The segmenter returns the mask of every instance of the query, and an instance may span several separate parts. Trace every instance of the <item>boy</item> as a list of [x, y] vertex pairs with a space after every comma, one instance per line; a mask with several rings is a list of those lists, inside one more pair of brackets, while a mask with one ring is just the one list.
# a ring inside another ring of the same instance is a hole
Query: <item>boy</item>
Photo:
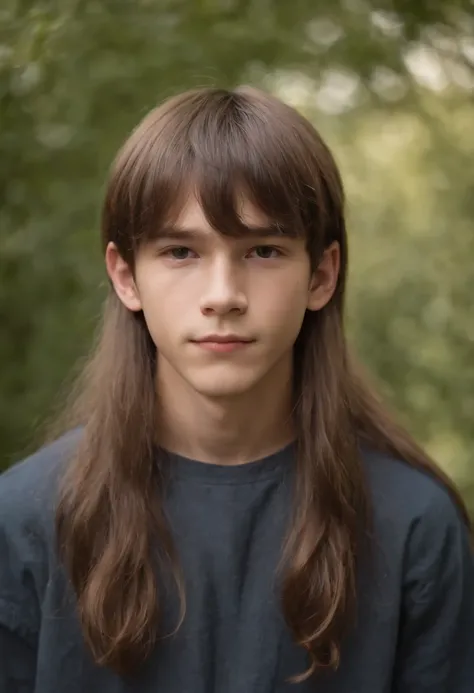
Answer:
[[347, 256], [342, 183], [331, 154], [311, 125], [291, 108], [256, 89], [196, 90], [173, 98], [147, 116], [121, 149], [112, 171], [103, 212], [102, 239], [110, 286], [100, 339], [69, 406], [63, 428], [69, 432], [2, 476], [0, 483], [0, 692], [60, 692], [261, 693], [293, 690], [344, 693], [471, 693], [474, 689], [474, 569], [467, 514], [457, 491], [403, 430], [397, 427], [353, 368], [342, 329]]

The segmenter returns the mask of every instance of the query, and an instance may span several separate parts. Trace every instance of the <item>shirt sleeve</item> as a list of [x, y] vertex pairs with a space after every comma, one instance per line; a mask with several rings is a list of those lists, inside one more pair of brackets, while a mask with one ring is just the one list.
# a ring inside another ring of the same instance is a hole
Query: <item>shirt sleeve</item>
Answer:
[[[28, 458], [12, 466], [0, 475], [0, 693], [36, 693], [37, 666], [44, 598], [50, 576], [50, 549], [54, 541], [54, 516], [58, 483], [63, 470], [82, 434], [80, 428], [70, 432], [50, 445], [42, 448]], [[42, 656], [48, 667], [47, 650]]]
[[430, 501], [425, 513], [413, 523], [407, 546], [399, 642], [394, 680], [393, 693], [474, 693], [474, 559], [467, 529], [452, 501], [440, 488]]
[[37, 636], [38, 632], [39, 604], [33, 585], [34, 581], [32, 571], [35, 559], [24, 533], [20, 531], [7, 503], [3, 503], [0, 513], [0, 693], [34, 693], [35, 687]]
[[34, 693], [35, 687], [35, 667], [36, 657], [35, 648], [30, 645], [24, 638], [7, 627], [0, 625], [0, 693]]

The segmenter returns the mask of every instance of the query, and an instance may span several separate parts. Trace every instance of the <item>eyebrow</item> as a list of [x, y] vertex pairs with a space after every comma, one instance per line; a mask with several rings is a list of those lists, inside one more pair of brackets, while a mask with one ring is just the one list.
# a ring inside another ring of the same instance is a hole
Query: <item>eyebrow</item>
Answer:
[[[182, 228], [178, 226], [167, 226], [159, 231], [157, 235], [157, 240], [176, 241], [181, 242], [195, 240], [199, 238], [204, 238], [208, 236], [210, 232], [197, 228]], [[265, 226], [255, 226], [247, 227], [247, 233], [234, 236], [237, 238], [242, 238], [246, 240], [266, 238], [274, 238], [287, 236], [291, 237], [292, 234], [275, 225]]]

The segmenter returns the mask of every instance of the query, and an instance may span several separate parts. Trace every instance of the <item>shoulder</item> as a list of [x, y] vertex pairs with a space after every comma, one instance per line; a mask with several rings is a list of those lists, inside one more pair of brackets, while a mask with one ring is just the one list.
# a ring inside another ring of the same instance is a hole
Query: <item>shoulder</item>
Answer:
[[437, 518], [441, 521], [456, 522], [459, 518], [460, 514], [446, 486], [438, 479], [427, 471], [416, 468], [402, 460], [376, 452], [366, 451], [364, 455], [364, 464], [373, 504], [376, 512], [382, 515], [395, 515], [407, 522], [417, 521], [423, 517]]
[[56, 492], [61, 473], [80, 439], [80, 430], [73, 430], [52, 443], [43, 447], [27, 458], [15, 464], [0, 475], [0, 530], [39, 523], [53, 513], [56, 499]]
[[365, 452], [364, 462], [372, 503], [375, 531], [385, 551], [397, 553], [405, 568], [416, 559], [420, 571], [429, 571], [435, 562], [444, 560], [457, 553], [469, 560], [469, 532], [464, 519], [451, 494], [445, 485], [431, 474], [415, 468], [404, 461], [374, 452]]
[[428, 472], [414, 467], [402, 460], [376, 452], [366, 451], [364, 455], [364, 464], [373, 503], [376, 509], [389, 514], [394, 512], [409, 521], [428, 515], [441, 513], [441, 517], [446, 520], [453, 520], [458, 516], [458, 512], [448, 490], [442, 482]]
[[[472, 690], [474, 649], [474, 558], [467, 523], [448, 489], [432, 475], [414, 468], [402, 461], [375, 454], [366, 456], [365, 462], [373, 500], [375, 532], [378, 546], [382, 548], [381, 579], [366, 592], [371, 605], [376, 601], [381, 612], [395, 604], [397, 628], [397, 655], [394, 684], [397, 691]], [[382, 599], [377, 602], [377, 589], [381, 590]]]
[[72, 431], [9, 469], [0, 476], [0, 626], [33, 643], [39, 628], [41, 617], [40, 605], [48, 583], [55, 561], [54, 522], [58, 483], [63, 469], [79, 440], [80, 431]]

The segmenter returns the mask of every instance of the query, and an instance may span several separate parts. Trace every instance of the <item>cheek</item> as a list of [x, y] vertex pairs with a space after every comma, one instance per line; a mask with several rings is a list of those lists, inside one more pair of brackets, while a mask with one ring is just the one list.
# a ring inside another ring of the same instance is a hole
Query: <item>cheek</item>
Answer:
[[268, 293], [266, 303], [260, 310], [266, 316], [265, 321], [270, 331], [276, 333], [283, 333], [288, 337], [288, 341], [295, 339], [300, 330], [303, 321], [307, 306], [308, 298], [308, 285], [304, 280], [290, 281], [284, 282], [282, 278]]
[[146, 324], [155, 344], [165, 338], [169, 328], [173, 326], [173, 314], [177, 320], [179, 314], [178, 299], [176, 292], [167, 291], [166, 287], [157, 273], [143, 268], [136, 275], [136, 283]]
[[138, 269], [136, 275], [136, 283], [145, 312], [154, 313], [173, 313], [173, 311], [179, 311], [189, 305], [191, 296], [195, 295], [195, 287], [190, 286], [182, 272], [173, 270], [168, 271], [152, 260], [144, 263]]

